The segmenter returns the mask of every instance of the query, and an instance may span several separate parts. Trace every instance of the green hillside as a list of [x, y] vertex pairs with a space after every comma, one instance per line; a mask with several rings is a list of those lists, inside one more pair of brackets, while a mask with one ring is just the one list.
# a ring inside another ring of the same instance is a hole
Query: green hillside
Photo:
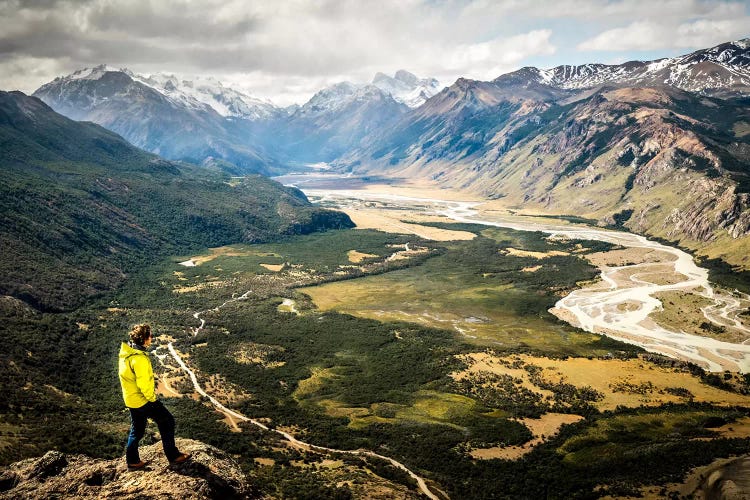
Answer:
[[73, 308], [87, 298], [113, 288], [131, 272], [155, 257], [235, 242], [260, 242], [286, 235], [353, 226], [347, 215], [312, 207], [301, 193], [259, 176], [236, 179], [195, 166], [167, 161], [132, 146], [117, 135], [91, 123], [74, 122], [54, 112], [41, 101], [18, 92], [0, 92], [0, 164], [3, 174], [0, 180], [0, 247], [4, 256], [0, 264], [0, 295], [10, 295], [43, 310], [59, 310]]

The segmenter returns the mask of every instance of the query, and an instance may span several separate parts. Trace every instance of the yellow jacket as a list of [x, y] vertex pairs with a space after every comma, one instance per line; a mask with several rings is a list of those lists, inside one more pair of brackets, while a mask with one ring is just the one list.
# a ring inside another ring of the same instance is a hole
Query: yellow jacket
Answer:
[[148, 402], [156, 402], [155, 387], [155, 383], [151, 363], [147, 352], [132, 347], [122, 342], [119, 354], [119, 377], [122, 389], [123, 398], [126, 406], [130, 408], [139, 408], [143, 406]]

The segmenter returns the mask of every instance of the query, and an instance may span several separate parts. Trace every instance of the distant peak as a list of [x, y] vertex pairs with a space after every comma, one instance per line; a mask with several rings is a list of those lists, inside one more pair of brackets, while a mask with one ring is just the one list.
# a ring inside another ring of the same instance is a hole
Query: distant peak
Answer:
[[421, 79], [412, 73], [406, 70], [400, 69], [395, 73], [394, 77], [389, 76], [379, 71], [372, 80], [372, 84], [391, 96], [395, 100], [412, 108], [418, 107], [422, 104], [430, 97], [436, 94], [440, 83], [434, 78], [427, 78]]
[[92, 80], [96, 80], [102, 77], [106, 72], [121, 72], [132, 76], [132, 72], [131, 72], [125, 68], [119, 69], [105, 64], [101, 64], [91, 68], [85, 68], [77, 70], [64, 78], [71, 80], [79, 80], [85, 79]]
[[417, 76], [405, 70], [401, 69], [395, 73], [395, 79], [401, 81], [410, 85], [416, 85], [420, 82]]

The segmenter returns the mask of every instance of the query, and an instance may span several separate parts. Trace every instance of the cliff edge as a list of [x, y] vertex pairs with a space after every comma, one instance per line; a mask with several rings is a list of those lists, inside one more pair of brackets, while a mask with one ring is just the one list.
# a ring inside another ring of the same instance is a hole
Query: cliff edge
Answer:
[[163, 454], [160, 442], [140, 448], [141, 458], [150, 462], [144, 471], [128, 471], [123, 457], [111, 460], [94, 459], [84, 455], [67, 454], [51, 450], [41, 457], [20, 461], [0, 470], [0, 499], [13, 498], [102, 498], [117, 497], [202, 499], [215, 498], [246, 498], [251, 495], [249, 486], [238, 464], [225, 452], [201, 442], [187, 439], [177, 439], [178, 449], [192, 454], [192, 460], [178, 466], [170, 466]]

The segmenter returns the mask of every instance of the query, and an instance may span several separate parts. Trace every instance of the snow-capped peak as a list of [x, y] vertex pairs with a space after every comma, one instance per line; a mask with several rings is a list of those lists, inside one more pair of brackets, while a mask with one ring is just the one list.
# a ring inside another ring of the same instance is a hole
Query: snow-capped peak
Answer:
[[435, 78], [428, 78], [420, 79], [413, 74], [405, 70], [398, 70], [393, 77], [378, 72], [373, 79], [371, 84], [390, 94], [395, 100], [413, 108], [418, 107], [440, 90], [439, 83]]
[[498, 77], [494, 82], [505, 83], [524, 81], [535, 82], [563, 89], [583, 89], [605, 84], [630, 85], [668, 85], [694, 92], [702, 92], [718, 90], [732, 90], [747, 93], [750, 86], [750, 38], [726, 43], [680, 56], [644, 62], [632, 61], [617, 65], [587, 64], [576, 66], [564, 65], [544, 70], [533, 68], [523, 68], [515, 72]]
[[269, 101], [255, 98], [223, 85], [223, 83], [211, 77], [204, 77], [180, 78], [172, 74], [157, 73], [147, 76], [137, 75], [133, 76], [138, 81], [153, 88], [174, 100], [178, 100], [191, 107], [208, 106], [222, 116], [227, 117], [237, 117], [252, 120], [264, 119], [278, 115], [282, 111]]
[[107, 72], [122, 72], [129, 73], [128, 69], [120, 69], [109, 66], [105, 64], [102, 64], [91, 68], [84, 68], [76, 71], [67, 77], [63, 77], [63, 79], [72, 80], [98, 80]]
[[357, 92], [366, 86], [344, 81], [329, 86], [319, 91], [306, 103], [298, 110], [303, 113], [316, 113], [334, 111], [354, 100]]

